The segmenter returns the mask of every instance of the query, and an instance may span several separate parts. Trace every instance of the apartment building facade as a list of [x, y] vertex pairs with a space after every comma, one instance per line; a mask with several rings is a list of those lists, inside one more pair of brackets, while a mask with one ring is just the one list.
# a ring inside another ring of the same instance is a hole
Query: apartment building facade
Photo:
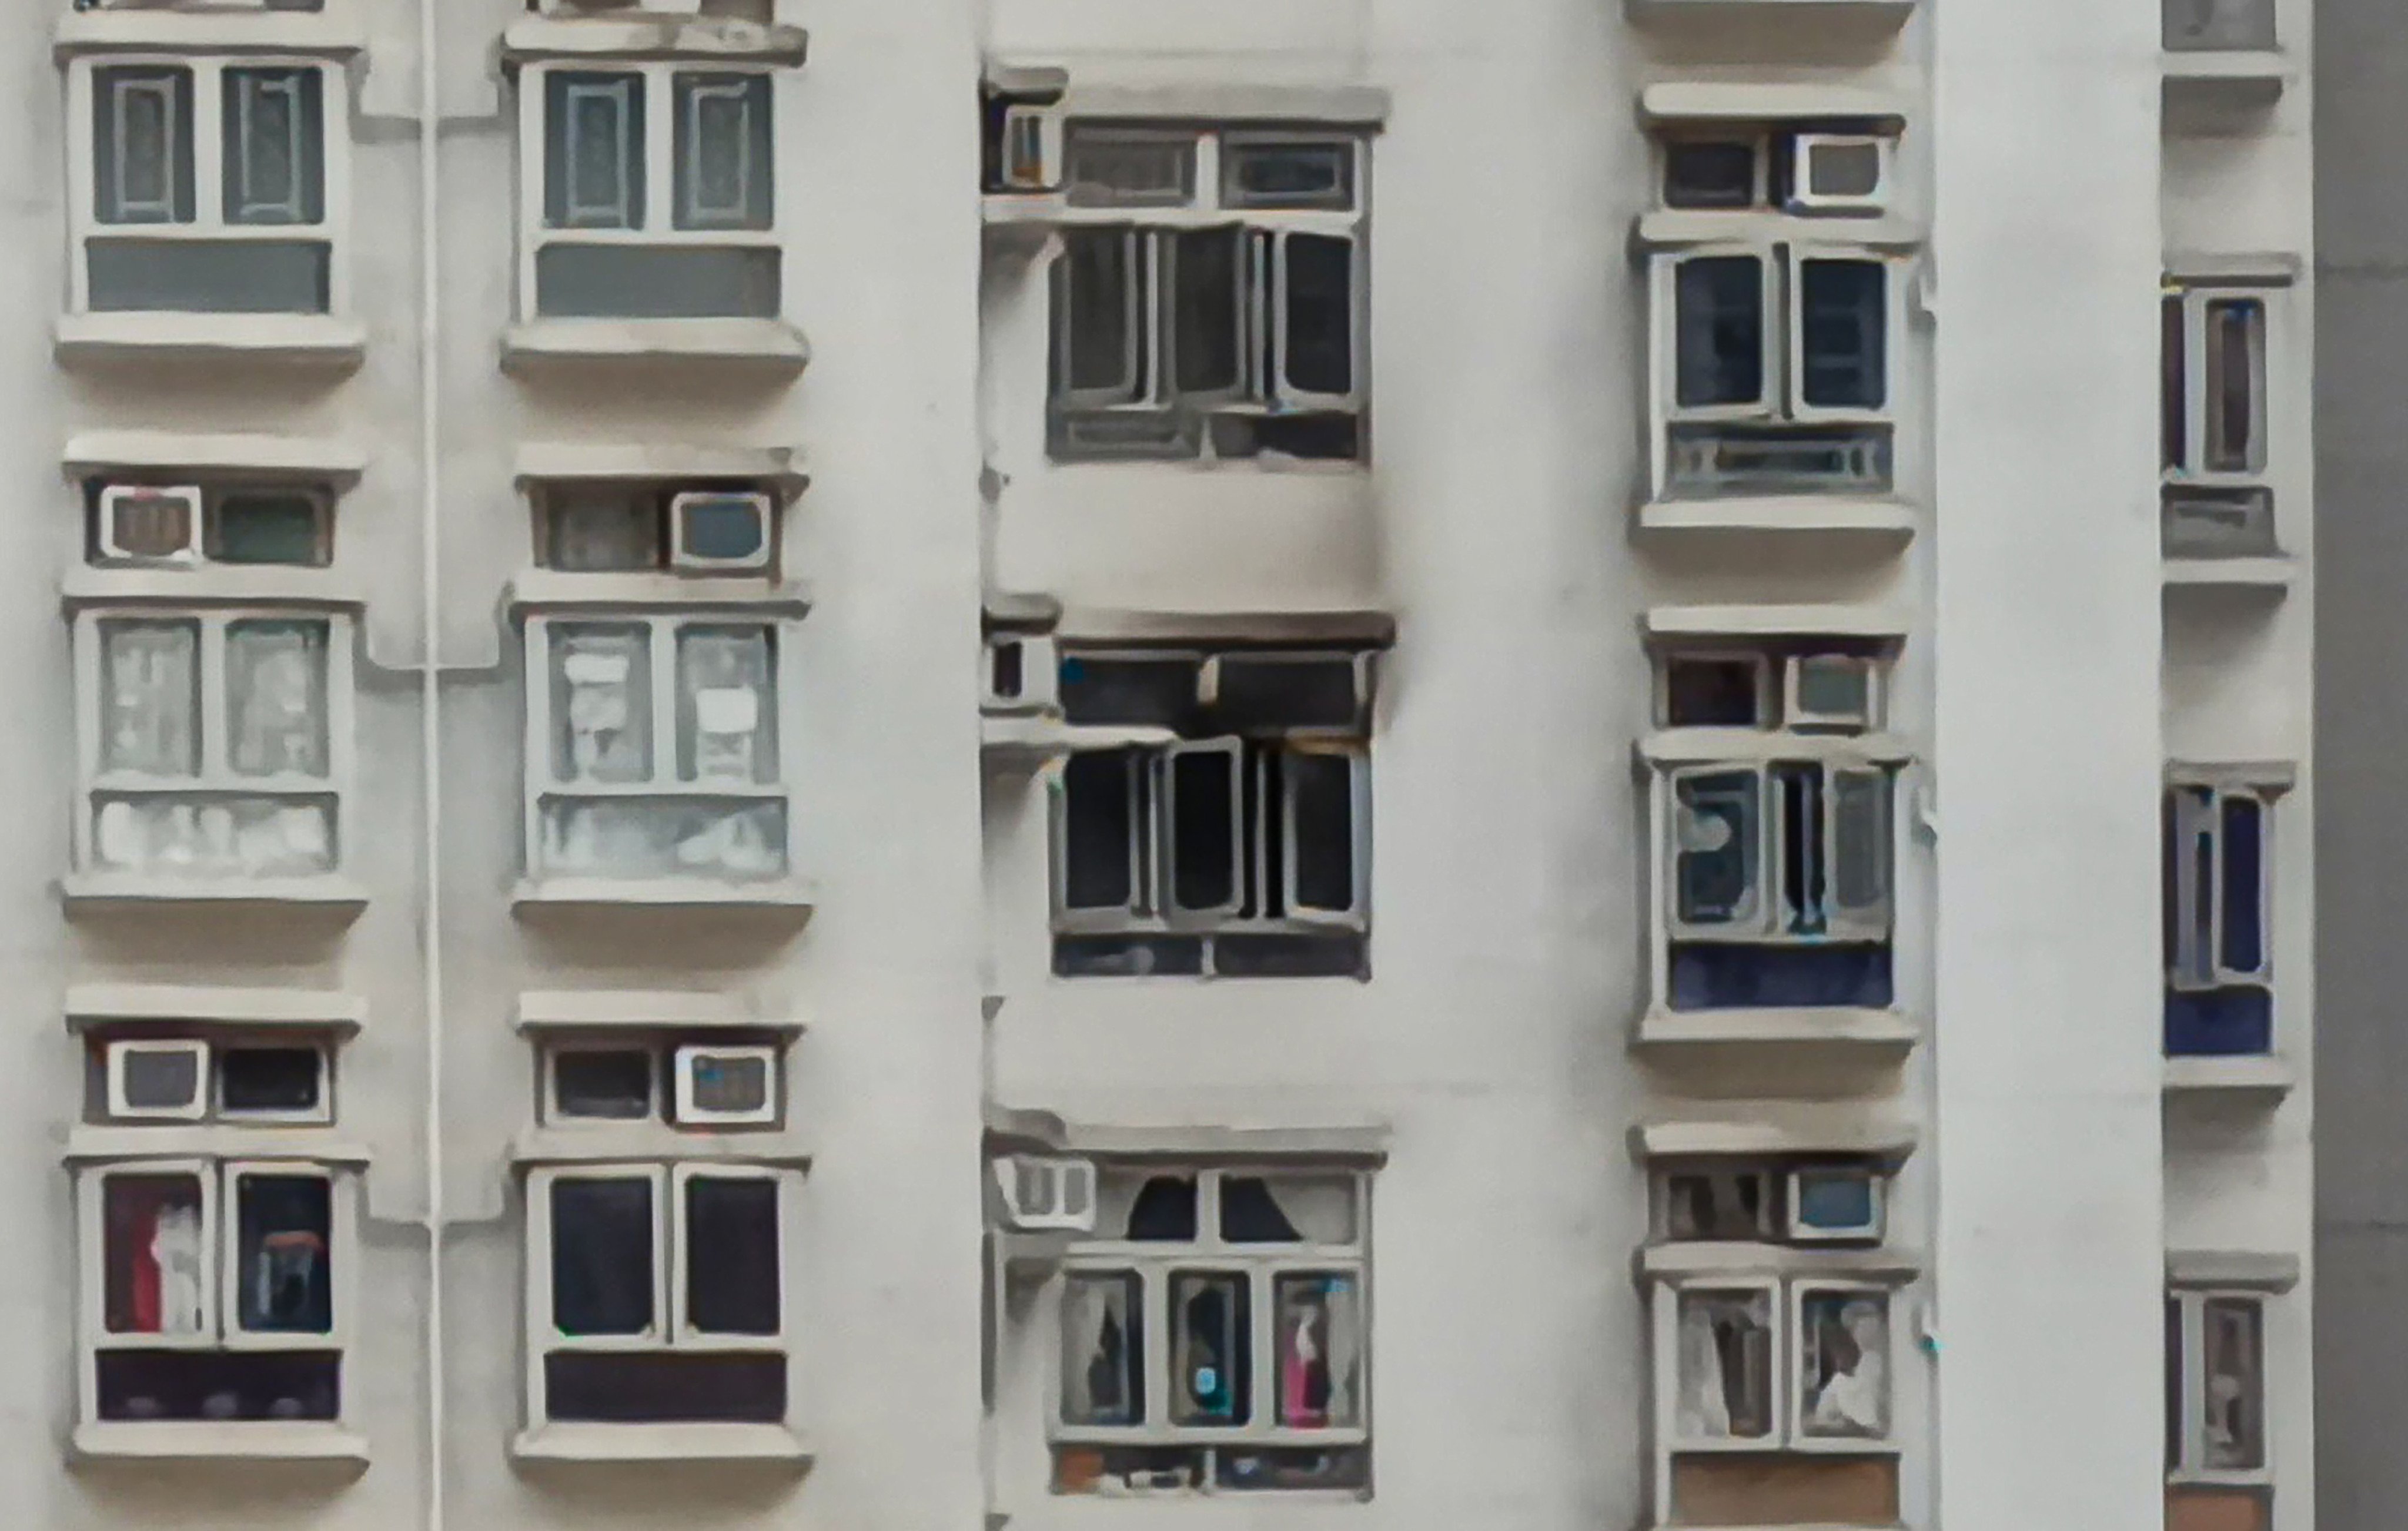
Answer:
[[0, 149], [12, 262], [0, 281], [13, 698], [9, 977], [24, 1002], [0, 1187], [40, 1249], [8, 1288], [1, 1489], [62, 1530], [217, 1517], [268, 1526], [1265, 1524], [1317, 1514], [1377, 1524], [2305, 1527], [2314, 1517], [2308, 1313], [2306, 7], [1827, 0], [1541, 0], [1530, 5], [728, 0], [46, 0], [0, 32], [33, 131]]

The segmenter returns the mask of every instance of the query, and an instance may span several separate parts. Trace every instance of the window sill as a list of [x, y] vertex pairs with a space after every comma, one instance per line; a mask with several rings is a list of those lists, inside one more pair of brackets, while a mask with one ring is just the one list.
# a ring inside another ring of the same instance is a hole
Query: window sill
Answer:
[[1845, 764], [1901, 765], [1914, 758], [1912, 744], [1901, 737], [1884, 733], [1851, 735], [1810, 735], [1773, 730], [1725, 727], [1686, 727], [1656, 731], [1640, 738], [1634, 750], [1641, 769], [1694, 764], [1749, 763], [1785, 760], [1817, 760]]
[[794, 879], [749, 883], [712, 882], [676, 878], [624, 879], [580, 877], [549, 877], [523, 880], [511, 893], [513, 908], [523, 912], [549, 909], [739, 909], [793, 911], [806, 919], [815, 903], [816, 891], [809, 882]]
[[2287, 591], [2299, 578], [2298, 561], [2280, 554], [2269, 556], [2247, 556], [2218, 558], [2166, 558], [2163, 565], [2163, 580], [2167, 589], [2219, 590], [2261, 592], [2277, 595]]
[[365, 1465], [370, 1460], [366, 1438], [327, 1422], [131, 1422], [111, 1421], [82, 1424], [73, 1432], [70, 1459], [80, 1462], [314, 1462]]
[[346, 1037], [355, 1034], [366, 1021], [366, 1005], [359, 995], [341, 991], [234, 987], [212, 984], [99, 983], [70, 985], [64, 999], [66, 1029], [75, 1034], [118, 1023], [175, 1022], [179, 1023], [244, 1029], [298, 1028]]
[[710, 607], [737, 607], [799, 618], [809, 611], [811, 597], [802, 582], [740, 575], [685, 575], [664, 572], [571, 572], [551, 569], [523, 570], [509, 582], [507, 599], [513, 608], [549, 608], [636, 607], [684, 609]]
[[177, 356], [210, 362], [254, 362], [332, 367], [348, 373], [365, 360], [367, 332], [361, 322], [322, 315], [132, 311], [62, 315], [57, 322], [53, 350], [62, 365], [125, 364]]
[[642, 19], [570, 19], [533, 16], [515, 21], [504, 32], [502, 49], [505, 59], [520, 60], [569, 57], [701, 59], [797, 66], [807, 62], [808, 34], [804, 28], [708, 17]]
[[1071, 725], [1055, 714], [985, 715], [981, 721], [982, 751], [989, 764], [1032, 769], [1077, 751], [1164, 747], [1177, 742], [1178, 735], [1168, 728], [1144, 725]]
[[1875, 1281], [1909, 1282], [1922, 1274], [1923, 1261], [1915, 1252], [1898, 1248], [1801, 1247], [1742, 1241], [1699, 1241], [1650, 1244], [1634, 1256], [1634, 1275], [1642, 1281], [1751, 1276], [1849, 1278]]
[[1636, 529], [1649, 535], [1769, 534], [1788, 537], [1816, 536], [1833, 539], [1864, 538], [1888, 544], [1905, 544], [1916, 534], [1916, 509], [1904, 501], [1881, 497], [1802, 494], [1647, 502], [1637, 509]]
[[647, 991], [612, 990], [530, 991], [519, 994], [513, 1023], [518, 1031], [624, 1029], [696, 1031], [766, 1031], [791, 1037], [807, 1030], [805, 1021], [790, 1012], [764, 1013], [737, 996], [710, 991]]
[[509, 1452], [515, 1461], [543, 1463], [675, 1463], [694, 1461], [747, 1462], [807, 1467], [813, 1455], [804, 1441], [790, 1429], [776, 1425], [709, 1424], [552, 1424], [522, 1432], [513, 1438]]
[[684, 1130], [654, 1121], [525, 1129], [513, 1138], [509, 1149], [510, 1163], [520, 1166], [552, 1164], [691, 1163], [746, 1164], [780, 1168], [809, 1168], [811, 1151], [791, 1129], [718, 1132]]
[[2169, 1056], [2165, 1059], [2164, 1086], [2165, 1095], [2206, 1100], [2268, 1098], [2278, 1100], [2290, 1093], [2297, 1083], [2296, 1071], [2288, 1061], [2277, 1054], [2229, 1056]]
[[176, 567], [94, 567], [81, 565], [69, 567], [62, 579], [62, 604], [68, 608], [113, 603], [233, 604], [356, 609], [366, 606], [366, 593], [340, 580], [327, 568], [202, 565]]
[[265, 11], [197, 13], [133, 8], [71, 13], [61, 18], [54, 33], [54, 51], [61, 61], [84, 54], [127, 50], [239, 52], [342, 56], [363, 51], [367, 39], [354, 19], [337, 12]]
[[1803, 217], [1771, 209], [1726, 210], [1659, 209], [1640, 215], [1633, 227], [1633, 247], [1641, 251], [1711, 244], [1736, 243], [1762, 245], [1778, 242], [1899, 250], [1917, 249], [1927, 242], [1928, 231], [1921, 222], [1892, 217], [1832, 216]]
[[515, 373], [563, 364], [686, 364], [753, 368], [789, 378], [800, 374], [810, 360], [810, 346], [799, 330], [779, 319], [543, 319], [513, 325], [502, 341], [502, 367]]
[[151, 911], [172, 907], [261, 909], [293, 913], [316, 912], [347, 923], [363, 911], [368, 899], [364, 888], [341, 877], [256, 879], [238, 877], [182, 877], [124, 872], [76, 873], [61, 879], [61, 894], [70, 912]]
[[1636, 21], [1721, 21], [1728, 19], [1754, 21], [1793, 21], [1806, 26], [1819, 27], [1828, 22], [1848, 21], [1875, 23], [1885, 28], [1900, 27], [1915, 9], [1914, 0], [1627, 0], [1628, 15]]
[[2163, 90], [2169, 98], [2212, 105], [2263, 107], [2277, 101], [2288, 85], [2292, 71], [2286, 57], [2280, 50], [2170, 50], [2163, 55]]
[[153, 1158], [213, 1158], [230, 1160], [298, 1160], [355, 1167], [369, 1166], [372, 1156], [366, 1147], [335, 1138], [325, 1124], [255, 1126], [221, 1123], [146, 1124], [125, 1126], [81, 1124], [70, 1128], [61, 1162], [71, 1165]]
[[342, 489], [355, 485], [367, 468], [367, 452], [354, 442], [330, 437], [141, 430], [80, 432], [68, 440], [62, 454], [62, 468], [71, 477], [80, 478], [129, 469], [316, 479]]
[[1853, 1102], [1817, 1102], [1784, 1108], [1753, 1102], [1746, 1116], [1644, 1123], [1630, 1130], [1633, 1158], [1643, 1164], [1654, 1160], [1717, 1156], [1861, 1155], [1894, 1166], [1911, 1155], [1918, 1140], [1915, 1127]]
[[1894, 1009], [1835, 1008], [1774, 1008], [1690, 1011], [1651, 1010], [1639, 1023], [1634, 1042], [1641, 1050], [1789, 1049], [1904, 1055], [1920, 1040], [1920, 1028], [1913, 1018]]
[[1668, 605], [1648, 607], [1642, 614], [1642, 633], [1648, 639], [1719, 639], [1769, 637], [1838, 637], [1893, 643], [1902, 642], [1911, 628], [1911, 615], [1902, 608], [1887, 605], [1850, 603], [1801, 604], [1750, 603], [1735, 605]]

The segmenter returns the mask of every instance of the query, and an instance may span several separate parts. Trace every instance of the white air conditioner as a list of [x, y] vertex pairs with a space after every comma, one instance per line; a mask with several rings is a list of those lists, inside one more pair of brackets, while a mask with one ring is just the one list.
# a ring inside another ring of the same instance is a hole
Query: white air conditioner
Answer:
[[190, 1121], [201, 1119], [207, 1112], [209, 1078], [209, 1051], [207, 1042], [179, 1038], [175, 1040], [119, 1040], [107, 1044], [106, 1079], [109, 1116], [125, 1120]]
[[1870, 1166], [1820, 1166], [1792, 1171], [1788, 1177], [1786, 1219], [1788, 1238], [1799, 1243], [1878, 1241], [1884, 1232], [1885, 1181], [1882, 1175]]
[[1002, 190], [1015, 193], [1042, 193], [1059, 190], [1061, 183], [1062, 146], [1062, 118], [1057, 108], [1016, 104], [1006, 107], [1002, 116], [998, 159], [998, 179]]
[[1093, 1162], [1078, 1159], [1013, 1155], [994, 1160], [994, 1171], [1000, 1195], [1005, 1226], [1013, 1231], [1033, 1233], [1062, 1232], [1083, 1234], [1094, 1232], [1096, 1215], [1096, 1174]]
[[772, 558], [775, 500], [765, 493], [688, 492], [672, 495], [669, 508], [671, 567], [681, 572], [710, 573], [760, 571], [768, 568]]
[[163, 487], [122, 484], [103, 488], [98, 506], [98, 551], [107, 559], [156, 564], [190, 565], [197, 561], [200, 553], [203, 518], [203, 494], [197, 486]]
[[1892, 140], [1879, 136], [1807, 133], [1795, 136], [1788, 202], [1791, 211], [1807, 212], [1880, 213], [1889, 202]]
[[1792, 657], [1785, 665], [1784, 717], [1788, 727], [1799, 731], [1862, 733], [1871, 729], [1878, 711], [1879, 677], [1875, 661], [1866, 656], [1828, 653], [1812, 653]]
[[674, 1109], [681, 1125], [774, 1125], [778, 1117], [778, 1049], [769, 1046], [697, 1044], [679, 1047], [674, 1053]]
[[987, 635], [982, 656], [982, 704], [984, 710], [995, 713], [1020, 714], [1051, 711], [1056, 707], [1057, 657], [1054, 639], [1050, 636], [1022, 632], [997, 632]]

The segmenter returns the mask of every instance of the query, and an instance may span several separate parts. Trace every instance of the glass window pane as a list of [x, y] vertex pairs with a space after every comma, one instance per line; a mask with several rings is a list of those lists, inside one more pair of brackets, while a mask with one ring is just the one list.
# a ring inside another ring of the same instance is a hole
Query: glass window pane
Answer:
[[1666, 726], [1757, 726], [1764, 719], [1760, 701], [1764, 665], [1755, 659], [1742, 657], [1677, 656], [1666, 658], [1662, 668]]
[[1240, 758], [1236, 749], [1203, 747], [1173, 751], [1167, 759], [1170, 850], [1169, 890], [1174, 909], [1211, 910], [1235, 906], [1239, 899], [1240, 807], [1236, 796]]
[[2161, 299], [2161, 453], [2162, 466], [2171, 469], [2187, 466], [2188, 393], [2185, 303], [2181, 295], [2168, 295]]
[[1825, 408], [1879, 408], [1885, 405], [1886, 393], [1887, 284], [1885, 265], [1876, 260], [1813, 258], [1799, 262], [1800, 400], [1807, 406]]
[[652, 1114], [654, 1108], [655, 1060], [649, 1049], [573, 1049], [558, 1051], [552, 1055], [553, 1114], [565, 1119], [642, 1120]]
[[1663, 1180], [1667, 1237], [1681, 1240], [1756, 1240], [1772, 1234], [1769, 1178], [1763, 1171], [1695, 1171], [1669, 1173]]
[[1834, 846], [1831, 892], [1836, 908], [1850, 912], [1878, 914], [1887, 903], [1891, 859], [1891, 785], [1886, 772], [1834, 767], [1831, 778]]
[[171, 1110], [185, 1109], [205, 1099], [203, 1075], [207, 1053], [185, 1048], [168, 1050], [129, 1049], [119, 1055], [120, 1085], [123, 1104], [131, 1109]]
[[1288, 847], [1296, 906], [1304, 909], [1336, 912], [1353, 910], [1357, 905], [1355, 853], [1354, 758], [1349, 755], [1290, 751], [1278, 756], [1289, 794], [1290, 835]]
[[2185, 1408], [2186, 1397], [2182, 1305], [2179, 1299], [2169, 1295], [2164, 1304], [2165, 1406], [2165, 1466], [2170, 1471], [2180, 1467], [2185, 1431]]
[[548, 799], [543, 803], [546, 868], [552, 872], [636, 877], [680, 876], [750, 880], [782, 877], [788, 866], [786, 808], [783, 801], [722, 801], [661, 797], [638, 799]]
[[203, 1243], [203, 1187], [199, 1177], [188, 1172], [156, 1173], [120, 1172], [108, 1174], [102, 1183], [104, 1323], [111, 1334], [199, 1335], [210, 1331], [206, 1276], [208, 1254]]
[[1174, 291], [1171, 345], [1175, 385], [1183, 393], [1225, 393], [1236, 390], [1242, 382], [1240, 362], [1244, 323], [1241, 230], [1231, 227], [1183, 231], [1171, 236]]
[[93, 70], [94, 218], [102, 223], [190, 222], [194, 220], [193, 82], [189, 69], [143, 65], [104, 67]]
[[1774, 1359], [1771, 1339], [1771, 1294], [1756, 1290], [1727, 1291], [1689, 1290], [1678, 1296], [1678, 1434], [1684, 1438], [1761, 1438], [1771, 1434]]
[[2256, 298], [2212, 299], [2205, 306], [2205, 372], [2208, 395], [2205, 466], [2214, 472], [2252, 472], [2263, 467], [2263, 446], [2259, 425], [2263, 408], [2265, 305]]
[[1888, 1314], [1886, 1297], [1863, 1292], [1810, 1292], [1801, 1295], [1799, 1323], [1800, 1431], [1816, 1438], [1883, 1438], [1888, 1434]]
[[333, 798], [322, 796], [215, 796], [204, 799], [133, 794], [100, 794], [95, 796], [93, 849], [102, 866], [187, 875], [308, 876], [332, 870], [337, 851]]
[[328, 628], [323, 622], [241, 621], [227, 624], [225, 643], [229, 764], [236, 773], [246, 776], [298, 775], [324, 778], [329, 769], [327, 695]]
[[676, 77], [676, 158], [677, 227], [690, 229], [767, 230], [772, 226], [772, 144], [769, 77], [759, 74], [681, 74]]
[[1686, 776], [1675, 781], [1672, 838], [1675, 908], [1678, 920], [1686, 924], [1742, 923], [1754, 918], [1757, 909], [1760, 781], [1756, 772], [1744, 770]]
[[1062, 1353], [1061, 1395], [1063, 1424], [1121, 1426], [1143, 1423], [1144, 1416], [1144, 1336], [1140, 1278], [1132, 1271], [1102, 1273], [1073, 1272], [1064, 1278], [1061, 1312]]
[[280, 66], [227, 68], [223, 73], [222, 122], [224, 218], [237, 224], [311, 224], [323, 220], [322, 130], [320, 72], [316, 69]]
[[772, 636], [766, 627], [682, 627], [677, 637], [680, 780], [689, 781], [742, 784], [776, 782], [779, 771]]
[[1222, 152], [1222, 203], [1231, 207], [1311, 207], [1342, 209], [1354, 205], [1354, 144], [1349, 139], [1306, 142], [1224, 142]]
[[1828, 928], [1828, 872], [1825, 863], [1825, 771], [1821, 766], [1788, 762], [1770, 767], [1776, 811], [1776, 847], [1779, 858], [1783, 929], [1794, 935], [1821, 935]]
[[2249, 1298], [2208, 1298], [2201, 1304], [2201, 1381], [2205, 1389], [2203, 1411], [2205, 1467], [2212, 1470], [2253, 1470], [2265, 1466], [2262, 1305]]
[[1193, 195], [1197, 142], [1196, 135], [1072, 125], [1065, 136], [1065, 181], [1067, 197], [1075, 206], [1164, 206], [1187, 202]]
[[639, 229], [645, 224], [643, 77], [633, 73], [553, 71], [546, 77], [546, 217], [550, 227]]
[[[1157, 1175], [1144, 1179], [1128, 1197], [1125, 1211], [1120, 1217], [1098, 1220], [1104, 1228], [1122, 1227], [1125, 1238], [1134, 1241], [1192, 1242], [1197, 1236], [1197, 1182], [1193, 1176]], [[1129, 1188], [1126, 1179], [1111, 1175], [1105, 1180], [1105, 1198], [1108, 1203], [1119, 1201]]]
[[1181, 1424], [1241, 1424], [1251, 1419], [1252, 1338], [1248, 1280], [1233, 1272], [1175, 1272], [1170, 1279], [1172, 1395], [1172, 1421]]
[[1267, 1177], [1226, 1175], [1221, 1182], [1221, 1238], [1231, 1243], [1284, 1243], [1345, 1244], [1354, 1241], [1356, 1184], [1350, 1175], [1283, 1175]]
[[2262, 866], [2264, 809], [2257, 799], [2236, 794], [2222, 797], [2222, 896], [2224, 901], [2221, 965], [2231, 973], [2254, 973], [2265, 966]]
[[1683, 408], [1758, 404], [1765, 396], [1765, 320], [1762, 262], [1757, 256], [1739, 255], [1691, 258], [1679, 263], [1674, 275], [1675, 402]]
[[781, 1259], [778, 1182], [767, 1178], [695, 1175], [685, 1183], [686, 1324], [696, 1333], [774, 1337], [781, 1328]]
[[650, 629], [640, 625], [562, 623], [551, 628], [552, 703], [555, 780], [566, 782], [628, 783], [648, 781], [652, 778]]
[[1060, 390], [1101, 402], [1139, 402], [1149, 393], [1142, 254], [1149, 237], [1123, 228], [1065, 230], [1057, 268], [1055, 322]]
[[1343, 236], [1293, 233], [1282, 236], [1285, 386], [1309, 393], [1342, 395], [1352, 393], [1354, 369], [1353, 279], [1354, 241]]
[[103, 771], [123, 771], [156, 777], [190, 777], [199, 774], [199, 716], [198, 625], [191, 621], [110, 620], [100, 622], [102, 682], [101, 764]]
[[243, 1172], [236, 1175], [236, 1320], [248, 1332], [318, 1334], [330, 1333], [333, 1323], [331, 1243], [332, 1186], [325, 1176]]
[[551, 567], [576, 572], [638, 571], [657, 568], [663, 565], [662, 508], [656, 494], [616, 486], [577, 485], [550, 487], [544, 493], [548, 560]]
[[222, 1047], [217, 1051], [219, 1107], [227, 1115], [268, 1114], [290, 1115], [319, 1112], [324, 1101], [325, 1055], [314, 1047]]
[[1061, 880], [1063, 902], [1068, 909], [1127, 909], [1134, 903], [1132, 781], [1140, 757], [1130, 751], [1076, 751], [1066, 761], [1062, 779], [1063, 859]]
[[1349, 1273], [1278, 1275], [1274, 1287], [1278, 1424], [1290, 1428], [1354, 1427], [1361, 1424], [1361, 1366], [1364, 1346], [1359, 1280]]
[[1690, 140], [1667, 142], [1664, 149], [1662, 198], [1666, 207], [1675, 208], [1742, 209], [1756, 205], [1759, 144], [1749, 140]]
[[656, 1309], [653, 1182], [650, 1177], [557, 1179], [550, 1187], [552, 1316], [555, 1328], [562, 1336], [633, 1336], [653, 1332]]
[[1865, 1171], [1847, 1169], [1812, 1169], [1799, 1171], [1795, 1182], [1797, 1204], [1793, 1210], [1797, 1222], [1805, 1228], [1834, 1234], [1860, 1232], [1874, 1227], [1880, 1210], [1874, 1178]]
[[329, 559], [325, 507], [307, 493], [269, 490], [227, 491], [219, 497], [207, 528], [208, 550], [210, 559], [229, 564], [323, 566]]

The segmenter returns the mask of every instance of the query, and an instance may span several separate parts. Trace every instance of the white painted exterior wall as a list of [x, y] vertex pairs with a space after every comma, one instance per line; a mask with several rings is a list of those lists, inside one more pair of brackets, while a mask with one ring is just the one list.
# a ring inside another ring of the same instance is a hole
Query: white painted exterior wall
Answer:
[[[1, 758], [5, 979], [21, 999], [0, 1189], [47, 1252], [0, 1276], [0, 1338], [33, 1362], [0, 1376], [0, 1496], [58, 1531], [214, 1517], [255, 1526], [969, 1526], [983, 1509], [1038, 1531], [1284, 1519], [1275, 1498], [1171, 1506], [1046, 1493], [1042, 1351], [1007, 1323], [990, 1416], [980, 1418], [981, 1097], [1098, 1123], [1387, 1128], [1374, 1200], [1373, 1498], [1309, 1511], [1363, 1526], [1629, 1527], [1648, 1517], [1648, 1324], [1629, 1266], [1648, 1223], [1633, 1124], [1764, 1114], [1769, 1097], [1837, 1096], [1923, 1134], [1898, 1183], [1889, 1243], [1928, 1254], [1896, 1311], [1906, 1524], [2153, 1524], [2160, 1481], [2158, 1303], [2166, 1248], [2305, 1251], [2306, 1092], [2240, 1128], [2158, 1128], [2156, 781], [2164, 756], [2297, 757], [2305, 750], [2305, 580], [2263, 629], [2157, 611], [2152, 293], [2163, 248], [2305, 250], [2303, 81], [2258, 137], [2165, 144], [2161, 196], [2155, 16], [2135, 6], [1980, 4], [1812, 42], [1805, 27], [1635, 26], [1611, 1], [1263, 0], [1157, 7], [1054, 0], [843, 7], [779, 0], [812, 56], [778, 85], [787, 309], [814, 356], [791, 390], [675, 371], [515, 382], [495, 366], [512, 305], [515, 109], [494, 56], [514, 0], [444, 0], [431, 62], [408, 0], [355, 0], [368, 41], [353, 115], [351, 270], [367, 357], [354, 377], [64, 371], [50, 357], [64, 268], [63, 113], [48, 6], [0, 26], [0, 81], [34, 107], [0, 147], [1, 475], [21, 512], [0, 527], [0, 633], [20, 665]], [[366, 585], [354, 860], [368, 907], [346, 931], [179, 910], [134, 920], [62, 919], [73, 700], [58, 588], [81, 542], [60, 447], [79, 431], [269, 431], [353, 442], [370, 465], [337, 512], [339, 564]], [[981, 259], [973, 91], [982, 55], [1104, 82], [1377, 86], [1392, 104], [1369, 153], [1371, 459], [1366, 472], [1046, 463], [1042, 271]], [[365, 999], [368, 1021], [342, 1055], [342, 1132], [375, 1153], [356, 1269], [367, 1322], [346, 1372], [374, 1460], [364, 1479], [289, 1468], [67, 1467], [77, 1269], [62, 1147], [81, 1063], [58, 1014], [68, 984], [136, 980], [337, 988]], [[800, 711], [787, 741], [819, 908], [802, 933], [593, 917], [518, 918], [521, 693], [501, 590], [529, 561], [513, 463], [529, 441], [793, 447], [813, 479], [788, 521], [788, 565], [816, 601], [787, 656]], [[1392, 611], [1373, 732], [1372, 978], [1215, 982], [1052, 978], [1042, 783], [979, 765], [975, 655], [982, 589], [1140, 611]], [[808, 1474], [510, 1465], [523, 1404], [521, 1224], [506, 1152], [533, 1111], [532, 1053], [509, 1023], [521, 991], [724, 989], [809, 1019], [790, 1077], [814, 1158], [789, 1252]], [[1774, 537], [1633, 536], [1645, 474], [1647, 288], [1628, 236], [1650, 196], [1638, 93], [1671, 80], [1882, 89], [1906, 102], [1901, 212], [1936, 229], [1900, 333], [1899, 486], [1916, 528], [1905, 549]], [[1892, 723], [1918, 746], [1899, 799], [1896, 1006], [1925, 1039], [1903, 1066], [1642, 1056], [1629, 1042], [1647, 1000], [1648, 834], [1629, 744], [1648, 728], [1647, 609], [1762, 602], [1871, 604], [1908, 611]], [[437, 632], [422, 630], [417, 99], [425, 66], [441, 105]], [[2306, 1306], [2290, 1299], [2272, 1330], [2279, 1524], [2308, 1524]], [[2305, 1075], [2307, 837], [2288, 832], [2278, 863], [2279, 1046]], [[428, 1017], [440, 1018], [445, 1345], [426, 1355]], [[437, 651], [443, 815], [423, 845], [418, 654]], [[2305, 288], [2275, 369], [2305, 506]], [[441, 893], [442, 991], [429, 998], [420, 923], [430, 879]], [[443, 1399], [442, 1498], [429, 1498], [428, 1392]]]

